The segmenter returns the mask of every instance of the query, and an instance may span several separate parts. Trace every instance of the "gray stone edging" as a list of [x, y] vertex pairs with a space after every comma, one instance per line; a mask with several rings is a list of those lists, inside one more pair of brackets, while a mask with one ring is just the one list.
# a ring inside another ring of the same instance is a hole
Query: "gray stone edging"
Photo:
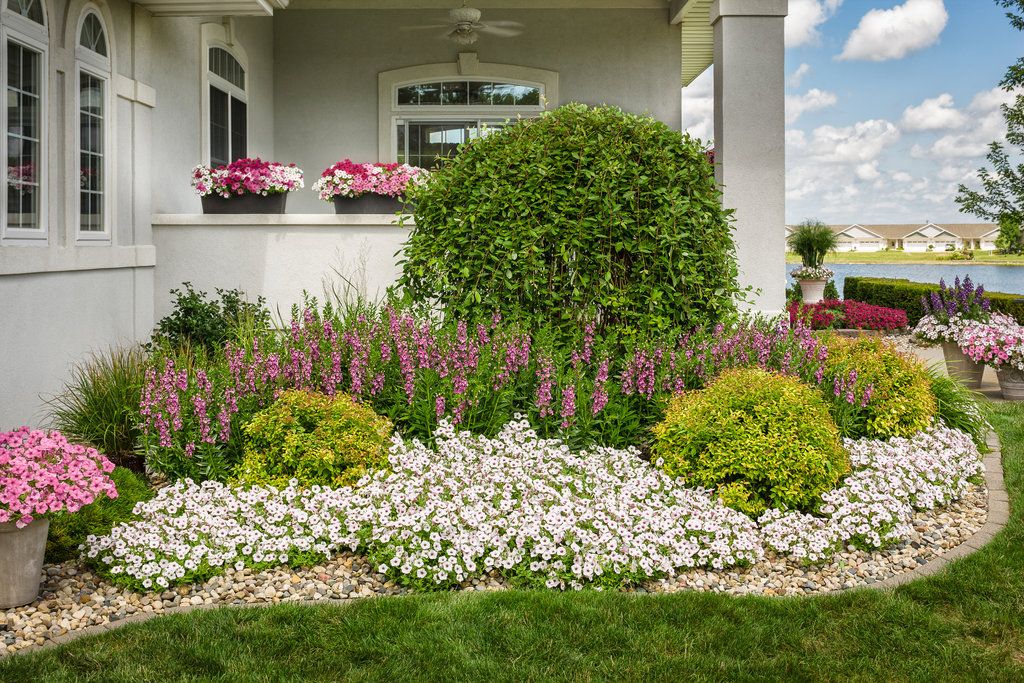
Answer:
[[[1009, 518], [1009, 499], [1003, 476], [1000, 443], [995, 433], [991, 431], [986, 442], [991, 451], [983, 459], [985, 467], [985, 480], [988, 496], [988, 512], [986, 524], [963, 543], [934, 558], [927, 563], [909, 571], [894, 575], [875, 584], [834, 591], [832, 594], [852, 590], [869, 590], [892, 589], [915, 580], [935, 574], [951, 562], [974, 553], [993, 539], [996, 534], [1004, 528]], [[132, 624], [159, 617], [199, 610], [245, 608], [263, 608], [278, 605], [314, 606], [351, 604], [354, 600], [321, 599], [317, 600], [281, 600], [274, 602], [230, 604], [219, 603], [171, 607], [158, 612], [137, 612], [117, 621], [89, 626], [51, 638], [41, 645], [30, 645], [6, 656], [16, 656], [63, 644], [82, 637], [98, 634]]]

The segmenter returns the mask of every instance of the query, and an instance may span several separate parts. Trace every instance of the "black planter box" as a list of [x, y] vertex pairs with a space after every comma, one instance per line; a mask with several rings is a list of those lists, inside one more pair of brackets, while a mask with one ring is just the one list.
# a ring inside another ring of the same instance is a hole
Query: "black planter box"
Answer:
[[201, 198], [203, 214], [284, 214], [288, 193], [284, 192], [267, 195], [245, 194], [225, 198], [215, 194], [206, 195]]
[[395, 214], [403, 209], [403, 201], [399, 198], [393, 198], [388, 196], [370, 193], [355, 197], [335, 196], [333, 200], [336, 214]]

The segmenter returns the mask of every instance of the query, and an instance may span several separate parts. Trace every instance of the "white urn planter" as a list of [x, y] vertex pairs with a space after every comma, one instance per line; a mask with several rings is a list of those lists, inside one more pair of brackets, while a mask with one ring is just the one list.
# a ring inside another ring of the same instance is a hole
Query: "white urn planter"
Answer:
[[972, 359], [961, 350], [958, 344], [951, 342], [943, 342], [942, 347], [948, 374], [960, 380], [968, 389], [976, 389], [980, 388], [984, 371], [984, 365]]
[[1006, 400], [1019, 401], [1024, 400], [1024, 371], [1011, 367], [1005, 366], [997, 369], [997, 375], [1002, 396]]
[[800, 279], [799, 282], [801, 288], [803, 303], [808, 304], [816, 304], [823, 300], [824, 296], [824, 292], [827, 282], [825, 279]]
[[30, 604], [38, 596], [49, 524], [49, 519], [39, 518], [19, 530], [14, 522], [0, 524], [0, 610]]

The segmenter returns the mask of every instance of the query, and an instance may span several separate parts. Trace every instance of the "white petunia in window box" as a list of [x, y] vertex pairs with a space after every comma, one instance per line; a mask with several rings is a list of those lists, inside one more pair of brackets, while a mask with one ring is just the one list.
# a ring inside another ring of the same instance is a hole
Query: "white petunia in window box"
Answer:
[[204, 214], [284, 214], [288, 192], [305, 187], [303, 171], [295, 165], [246, 158], [237, 160], [225, 166], [214, 168], [202, 165], [196, 166], [192, 173], [192, 186], [200, 197]]
[[337, 214], [393, 214], [402, 210], [406, 202], [406, 194], [410, 188], [424, 184], [430, 173], [425, 169], [404, 164], [390, 163], [358, 163], [346, 159], [329, 167], [313, 185], [321, 200], [333, 203]]

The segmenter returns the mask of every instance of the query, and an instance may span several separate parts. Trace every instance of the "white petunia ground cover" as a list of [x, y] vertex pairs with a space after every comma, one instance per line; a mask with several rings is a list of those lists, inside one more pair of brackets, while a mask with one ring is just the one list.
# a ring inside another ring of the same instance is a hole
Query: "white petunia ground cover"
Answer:
[[637, 451], [601, 448], [576, 453], [558, 440], [541, 440], [525, 421], [514, 421], [494, 439], [456, 432], [449, 423], [440, 425], [434, 448], [395, 439], [390, 452], [390, 469], [365, 478], [357, 488], [233, 488], [213, 482], [180, 481], [136, 508], [137, 520], [116, 526], [107, 536], [88, 538], [83, 551], [120, 582], [145, 590], [201, 580], [226, 569], [313, 563], [349, 549], [367, 555], [377, 570], [404, 585], [423, 588], [455, 586], [475, 577], [498, 574], [517, 584], [566, 589], [640, 582], [700, 567], [715, 569], [752, 564], [771, 553], [817, 563], [848, 547], [874, 549], [897, 543], [909, 536], [914, 511], [936, 508], [959, 498], [982, 473], [981, 455], [968, 435], [938, 425], [909, 439], [846, 441], [853, 470], [840, 487], [824, 495], [817, 515], [770, 510], [756, 520], [721, 504], [711, 491], [689, 487], [642, 460]]

